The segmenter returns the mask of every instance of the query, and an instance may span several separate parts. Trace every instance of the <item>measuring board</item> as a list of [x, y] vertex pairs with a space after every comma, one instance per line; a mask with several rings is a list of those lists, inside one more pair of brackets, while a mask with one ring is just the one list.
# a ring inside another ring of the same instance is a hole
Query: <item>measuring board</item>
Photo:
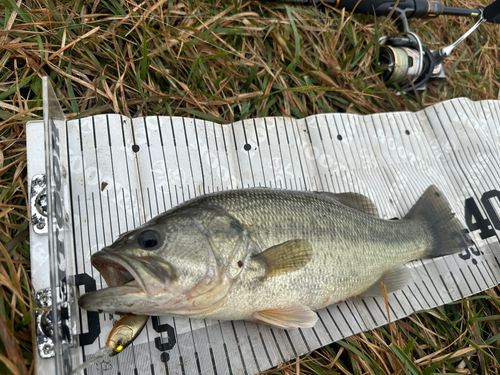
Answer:
[[[90, 358], [105, 342], [117, 316], [80, 311], [70, 289], [73, 284], [82, 292], [107, 286], [90, 262], [90, 255], [113, 242], [119, 235], [144, 223], [153, 217], [193, 197], [216, 191], [253, 187], [336, 192], [358, 192], [371, 198], [378, 208], [380, 217], [387, 219], [403, 217], [429, 185], [434, 184], [444, 192], [457, 216], [470, 231], [475, 244], [463, 243], [463, 252], [452, 256], [409, 262], [412, 280], [406, 288], [388, 296], [391, 320], [401, 319], [416, 311], [439, 306], [497, 285], [500, 279], [500, 102], [456, 99], [438, 104], [416, 113], [404, 112], [371, 115], [333, 114], [314, 115], [300, 120], [282, 117], [253, 119], [225, 125], [189, 118], [154, 116], [132, 119], [113, 114], [65, 121], [45, 79], [47, 126], [40, 122], [30, 122], [27, 128], [29, 178], [49, 171], [48, 190], [62, 190], [48, 200], [62, 219], [52, 218], [55, 255], [49, 256], [48, 233], [37, 233], [31, 226], [32, 277], [36, 290], [51, 287], [48, 266], [53, 260], [59, 268], [52, 281], [59, 284], [64, 274], [64, 285], [53, 288], [53, 303], [66, 298], [72, 311], [67, 330], [75, 333], [72, 347], [59, 342], [55, 348], [56, 360], [37, 357], [37, 373], [62, 373]], [[245, 321], [225, 322], [167, 317], [152, 317], [136, 341], [121, 353], [87, 369], [87, 374], [254, 374], [345, 337], [386, 324], [388, 320], [383, 298], [352, 299], [317, 311], [319, 319], [314, 328], [285, 331]], [[40, 144], [43, 137], [51, 139], [45, 150]]]

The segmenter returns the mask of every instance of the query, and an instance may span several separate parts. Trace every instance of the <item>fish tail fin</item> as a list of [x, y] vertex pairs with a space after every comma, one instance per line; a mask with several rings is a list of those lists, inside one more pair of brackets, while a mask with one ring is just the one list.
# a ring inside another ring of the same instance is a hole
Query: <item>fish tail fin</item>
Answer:
[[423, 194], [404, 218], [424, 222], [425, 229], [431, 233], [432, 243], [428, 252], [425, 257], [432, 258], [460, 252], [466, 247], [474, 245], [467, 231], [459, 220], [455, 216], [448, 201], [443, 193], [436, 187], [436, 186], [431, 185]]

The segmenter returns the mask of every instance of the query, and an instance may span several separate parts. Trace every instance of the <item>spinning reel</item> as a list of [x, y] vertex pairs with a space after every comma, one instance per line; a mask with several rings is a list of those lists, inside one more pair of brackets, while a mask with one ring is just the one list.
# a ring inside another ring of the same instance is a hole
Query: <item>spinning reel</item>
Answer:
[[[500, 23], [500, 0], [498, 0], [484, 8], [471, 9], [448, 7], [438, 0], [403, 0], [397, 1], [375, 0], [279, 0], [277, 1], [297, 4], [316, 5], [326, 4], [338, 9], [344, 9], [355, 13], [379, 16], [390, 16], [397, 18], [400, 33], [394, 36], [386, 36], [379, 39], [380, 47], [379, 66], [386, 69], [382, 76], [387, 85], [396, 86], [399, 92], [414, 92], [414, 90], [425, 90], [427, 83], [439, 78], [446, 78], [442, 64], [443, 60], [450, 55], [454, 48], [466, 38], [484, 22]], [[479, 17], [477, 21], [468, 31], [452, 44], [435, 51], [429, 50], [415, 33], [411, 32], [409, 28], [408, 19], [413, 18], [434, 18], [440, 15]]]
[[[452, 53], [453, 49], [473, 32], [484, 22], [500, 23], [500, 0], [486, 7], [472, 10], [460, 8], [445, 7], [440, 1], [420, 1], [428, 4], [428, 12], [424, 14], [408, 7], [403, 10], [398, 5], [395, 9], [393, 15], [398, 16], [400, 33], [395, 36], [383, 37], [379, 39], [380, 47], [379, 66], [386, 69], [382, 77], [386, 84], [399, 87], [401, 92], [407, 93], [416, 90], [425, 90], [426, 83], [441, 78], [445, 78], [442, 62]], [[479, 17], [476, 23], [463, 35], [456, 41], [450, 45], [442, 48], [437, 51], [431, 51], [425, 46], [417, 35], [409, 30], [408, 15], [415, 18], [436, 17], [441, 14], [446, 15]]]

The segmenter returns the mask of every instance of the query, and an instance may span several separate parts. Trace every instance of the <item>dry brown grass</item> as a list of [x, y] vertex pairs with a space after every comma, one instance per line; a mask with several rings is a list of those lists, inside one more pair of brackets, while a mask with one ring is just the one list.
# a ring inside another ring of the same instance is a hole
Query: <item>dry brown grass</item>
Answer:
[[[0, 373], [33, 374], [32, 316], [33, 312], [31, 299], [26, 180], [25, 122], [41, 117], [41, 76], [49, 76], [69, 118], [113, 112], [129, 116], [160, 115], [195, 116], [219, 122], [229, 122], [246, 118], [277, 115], [301, 117], [317, 113], [342, 111], [362, 114], [398, 110], [416, 110], [452, 97], [466, 96], [474, 100], [500, 98], [499, 25], [484, 25], [446, 60], [447, 81], [433, 85], [419, 98], [400, 97], [385, 87], [372, 68], [377, 37], [396, 32], [392, 21], [362, 16], [352, 17], [341, 12], [238, 0], [231, 1], [197, 0], [147, 0], [142, 2], [131, 0], [1, 0], [0, 17], [4, 30], [0, 34]], [[499, 334], [498, 324], [487, 316], [498, 316], [498, 299], [494, 291], [463, 303], [448, 306], [428, 314], [418, 314], [406, 320], [349, 339], [281, 367], [281, 373], [402, 373], [429, 370], [434, 362], [439, 364], [433, 371], [463, 373], [498, 373], [497, 350], [491, 348]], [[433, 21], [412, 21], [411, 25], [431, 49], [451, 43], [469, 27], [471, 20], [444, 17]], [[455, 0], [445, 5], [473, 7], [479, 4], [463, 0]], [[454, 357], [439, 361], [454, 350]]]

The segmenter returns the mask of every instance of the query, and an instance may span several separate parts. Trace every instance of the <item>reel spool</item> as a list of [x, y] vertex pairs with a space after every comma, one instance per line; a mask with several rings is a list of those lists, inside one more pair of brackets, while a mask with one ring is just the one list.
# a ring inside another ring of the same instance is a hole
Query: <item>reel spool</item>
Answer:
[[432, 51], [423, 45], [417, 35], [411, 32], [403, 32], [392, 38], [384, 37], [380, 39], [380, 44], [379, 67], [385, 70], [382, 75], [383, 81], [388, 85], [393, 86], [397, 86], [401, 91], [406, 93], [415, 90], [424, 90], [426, 87], [426, 82], [440, 77], [444, 78], [444, 73], [441, 64], [436, 65], [436, 59]]

